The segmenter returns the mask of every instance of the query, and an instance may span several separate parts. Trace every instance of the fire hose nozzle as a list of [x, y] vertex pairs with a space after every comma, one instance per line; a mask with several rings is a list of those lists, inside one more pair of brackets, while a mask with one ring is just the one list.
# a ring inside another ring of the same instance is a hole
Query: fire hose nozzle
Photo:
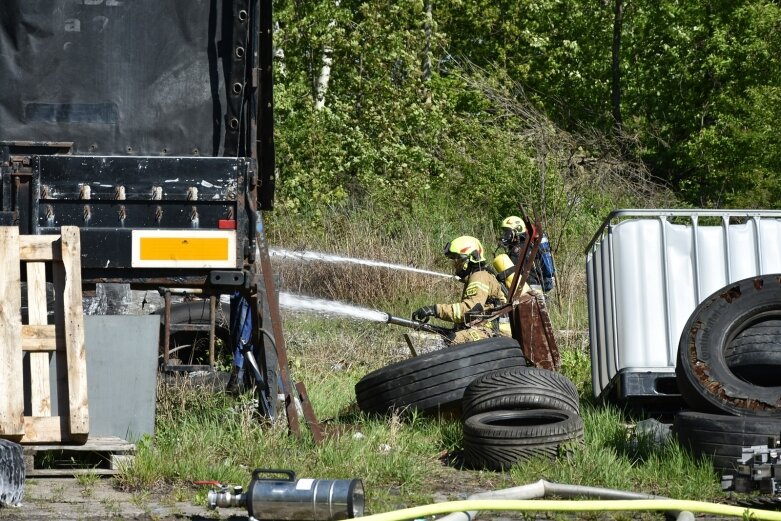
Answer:
[[446, 336], [449, 332], [447, 329], [426, 323], [394, 316], [387, 314], [386, 323], [392, 324], [410, 328], [414, 330], [419, 330]]
[[246, 494], [243, 493], [243, 486], [233, 486], [231, 487], [223, 487], [219, 489], [213, 489], [208, 492], [207, 499], [207, 507], [213, 510], [218, 507], [227, 508], [232, 508], [246, 506]]
[[419, 329], [423, 327], [425, 323], [412, 320], [394, 316], [388, 314], [386, 322], [388, 323], [415, 329]]

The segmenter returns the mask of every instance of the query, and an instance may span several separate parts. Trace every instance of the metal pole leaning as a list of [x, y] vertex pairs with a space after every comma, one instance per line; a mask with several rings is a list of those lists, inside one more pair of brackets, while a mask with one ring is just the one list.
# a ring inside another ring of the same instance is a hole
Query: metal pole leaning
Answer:
[[261, 212], [256, 211], [256, 233], [260, 265], [269, 311], [275, 350], [277, 355], [287, 420], [290, 431], [297, 437], [301, 436], [299, 417], [296, 408], [292, 382], [288, 369], [288, 362], [282, 329], [277, 295], [272, 272]]
[[304, 384], [300, 382], [295, 387], [288, 371], [288, 361], [281, 322], [278, 299], [272, 272], [270, 258], [261, 213], [257, 212], [256, 228], [260, 265], [266, 292], [274, 341], [279, 367], [285, 401], [286, 414], [290, 430], [297, 437], [301, 436], [298, 414], [295, 404], [295, 389], [299, 394], [299, 400], [309, 427], [316, 443], [322, 441], [321, 427], [317, 421], [315, 414], [308, 397]]

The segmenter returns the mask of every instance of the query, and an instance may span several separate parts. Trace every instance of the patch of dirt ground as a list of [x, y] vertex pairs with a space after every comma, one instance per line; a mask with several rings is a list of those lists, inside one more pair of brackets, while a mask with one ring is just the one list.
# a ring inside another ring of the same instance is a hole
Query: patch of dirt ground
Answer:
[[[86, 479], [59, 478], [27, 478], [22, 506], [0, 508], [0, 521], [10, 520], [19, 521], [47, 520], [68, 521], [94, 521], [108, 519], [150, 521], [203, 521], [212, 520], [245, 521], [249, 518], [245, 508], [222, 508], [211, 510], [204, 506], [195, 505], [190, 501], [176, 501], [171, 498], [177, 495], [169, 491], [139, 492], [125, 492], [114, 487], [112, 478]], [[462, 500], [477, 492], [506, 488], [514, 486], [503, 474], [496, 473], [459, 470], [442, 461], [442, 466], [433, 468], [427, 484], [430, 491], [434, 489], [433, 502], [442, 502]], [[664, 514], [647, 512], [623, 513], [559, 513], [531, 512], [526, 514], [511, 512], [479, 512], [473, 521], [525, 521], [572, 520], [611, 521], [617, 519], [636, 521], [652, 521], [665, 519]], [[697, 516], [697, 521], [722, 521], [727, 518], [715, 516]], [[397, 504], [393, 509], [401, 509], [417, 505]]]
[[[176, 501], [171, 498], [177, 495], [167, 491], [141, 492], [127, 492], [115, 488], [111, 478], [80, 480], [72, 477], [36, 478], [26, 479], [22, 506], [0, 508], [0, 521], [11, 520], [27, 521], [38, 520], [87, 521], [108, 519], [149, 521], [216, 520], [244, 521], [248, 519], [246, 508], [222, 508], [211, 510], [204, 506], [195, 505], [190, 501]], [[500, 474], [460, 471], [443, 463], [441, 467], [432, 469], [429, 486], [435, 490], [433, 502], [441, 502], [465, 499], [474, 492], [511, 486]], [[521, 515], [505, 514], [500, 516], [480, 514], [477, 519], [520, 519]], [[397, 508], [417, 506], [398, 504]]]
[[114, 487], [111, 479], [100, 479], [89, 482], [72, 478], [28, 478], [25, 483], [23, 502], [20, 506], [0, 508], [0, 520], [57, 520], [70, 521], [115, 519], [163, 521], [189, 519], [193, 520], [236, 519], [246, 519], [246, 512], [238, 509], [213, 510], [186, 502], [175, 502], [164, 496], [147, 493], [132, 493], [119, 490]]

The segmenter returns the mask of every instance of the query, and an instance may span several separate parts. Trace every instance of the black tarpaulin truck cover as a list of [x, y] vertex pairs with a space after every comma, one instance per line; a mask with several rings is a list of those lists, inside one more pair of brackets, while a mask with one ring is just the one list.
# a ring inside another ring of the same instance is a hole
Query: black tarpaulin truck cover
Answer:
[[121, 155], [219, 156], [236, 154], [235, 145], [226, 144], [229, 95], [225, 87], [234, 67], [245, 67], [233, 53], [234, 14], [229, 0], [0, 0], [0, 141], [73, 142], [72, 154]]

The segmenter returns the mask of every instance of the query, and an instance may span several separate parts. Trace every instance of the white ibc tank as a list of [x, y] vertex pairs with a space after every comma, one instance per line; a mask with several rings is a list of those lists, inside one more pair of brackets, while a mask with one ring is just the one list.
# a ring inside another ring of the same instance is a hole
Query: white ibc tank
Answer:
[[629, 372], [670, 374], [674, 369], [678, 343], [684, 326], [695, 307], [709, 295], [732, 282], [760, 274], [781, 273], [781, 212], [737, 210], [723, 211], [696, 210], [688, 211], [666, 210], [616, 210], [607, 218], [586, 251], [591, 356], [594, 394], [600, 396], [610, 388], [617, 374]]

